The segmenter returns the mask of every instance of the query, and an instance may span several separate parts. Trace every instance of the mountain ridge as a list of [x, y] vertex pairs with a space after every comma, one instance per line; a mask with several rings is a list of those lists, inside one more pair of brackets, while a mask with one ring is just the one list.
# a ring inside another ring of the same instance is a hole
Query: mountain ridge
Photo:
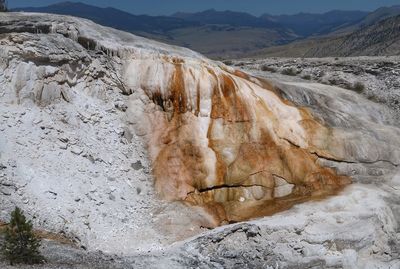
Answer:
[[344, 24], [351, 24], [357, 22], [369, 14], [369, 12], [357, 11], [353, 11], [333, 10], [322, 14], [314, 13], [308, 13], [302, 12], [297, 14], [289, 15], [280, 15], [276, 16], [267, 14], [262, 15], [262, 17], [275, 21], [280, 24], [294, 30], [298, 34], [304, 36], [316, 35], [328, 32], [336, 27], [339, 27]]
[[177, 18], [166, 16], [135, 15], [115, 8], [109, 7], [103, 8], [79, 2], [74, 2], [66, 1], [43, 7], [36, 7], [16, 8], [11, 10], [14, 11], [42, 12], [55, 14], [68, 15], [90, 19], [100, 24], [129, 32], [140, 31], [152, 33], [157, 33], [181, 27], [195, 26], [199, 24], [190, 22]]
[[237, 58], [254, 55], [265, 50], [278, 50], [283, 45], [294, 46], [308, 42], [315, 43], [320, 36], [324, 40], [338, 40], [345, 35], [352, 33], [364, 27], [372, 25], [390, 17], [400, 14], [400, 6], [382, 7], [370, 13], [362, 11], [353, 11], [333, 10], [322, 14], [308, 13], [303, 12], [291, 15], [273, 15], [265, 14], [258, 17], [244, 12], [230, 11], [218, 11], [214, 9], [191, 13], [187, 12], [178, 12], [168, 16], [134, 15], [130, 13], [113, 8], [103, 8], [89, 5], [78, 2], [62, 2], [45, 7], [23, 8], [12, 9], [17, 11], [42, 12], [76, 16], [92, 20], [97, 23], [173, 45], [183, 46], [199, 52], [209, 57], [218, 59]]
[[267, 48], [249, 55], [247, 57], [337, 57], [362, 56], [394, 56], [400, 54], [400, 26], [400, 15], [388, 18], [372, 25], [366, 26], [349, 33], [343, 33], [340, 35], [319, 37], [307, 39], [281, 46]]
[[214, 9], [209, 9], [201, 12], [191, 13], [183, 13], [179, 12], [172, 15], [172, 17], [184, 19], [188, 21], [197, 22], [204, 24], [227, 24], [233, 26], [240, 26], [263, 27], [275, 27], [280, 28], [282, 26], [268, 19], [265, 19], [261, 17], [257, 17], [247, 13], [243, 12], [239, 12], [227, 10], [223, 11], [218, 11]]

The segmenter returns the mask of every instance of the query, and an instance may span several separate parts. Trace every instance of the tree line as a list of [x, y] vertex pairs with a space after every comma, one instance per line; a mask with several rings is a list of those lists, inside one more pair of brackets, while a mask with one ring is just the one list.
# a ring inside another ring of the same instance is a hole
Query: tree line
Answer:
[[7, 10], [7, 1], [5, 0], [0, 0], [0, 12], [6, 12]]

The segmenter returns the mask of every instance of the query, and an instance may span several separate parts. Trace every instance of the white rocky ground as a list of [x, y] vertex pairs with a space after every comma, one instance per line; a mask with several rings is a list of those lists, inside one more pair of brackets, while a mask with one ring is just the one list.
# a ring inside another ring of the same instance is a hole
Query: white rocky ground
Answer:
[[[200, 229], [188, 225], [192, 222], [185, 219], [185, 213], [188, 209], [183, 205], [161, 203], [154, 193], [153, 182], [145, 149], [140, 139], [128, 130], [124, 117], [128, 96], [121, 94], [110, 75], [105, 75], [109, 66], [104, 63], [107, 56], [101, 55], [94, 57], [80, 45], [69, 39], [45, 34], [15, 34], [10, 37], [1, 39], [1, 57], [2, 73], [0, 77], [0, 131], [0, 160], [1, 166], [0, 180], [1, 204], [0, 219], [6, 220], [11, 209], [16, 205], [21, 206], [39, 227], [72, 236], [81, 245], [93, 250], [99, 249], [109, 252], [129, 253], [159, 248], [177, 239], [175, 229], [179, 230], [183, 237], [193, 234]], [[37, 93], [31, 89], [44, 89]], [[31, 61], [22, 59], [33, 56]], [[13, 87], [17, 90], [17, 97], [13, 91]], [[172, 229], [172, 238], [168, 235]]]
[[[99, 26], [84, 20], [61, 16], [47, 15], [0, 14], [0, 48], [0, 201], [0, 220], [6, 221], [15, 204], [22, 207], [37, 227], [66, 234], [90, 251], [88, 252], [46, 241], [44, 252], [49, 259], [47, 268], [400, 268], [400, 155], [398, 122], [392, 105], [375, 104], [352, 91], [260, 71], [252, 66], [243, 67], [256, 75], [269, 77], [287, 99], [300, 106], [306, 106], [322, 121], [343, 130], [353, 128], [359, 136], [352, 136], [366, 142], [352, 151], [365, 154], [365, 162], [356, 158], [341, 162], [321, 158], [320, 162], [338, 169], [340, 173], [353, 175], [355, 182], [337, 195], [320, 201], [312, 201], [300, 204], [282, 213], [252, 221], [224, 226], [208, 231], [198, 226], [199, 216], [190, 208], [180, 203], [170, 203], [159, 199], [154, 192], [150, 166], [145, 147], [140, 138], [127, 127], [126, 109], [133, 109], [130, 97], [121, 93], [124, 86], [118, 74], [120, 56], [131, 51], [157, 58], [163, 53], [203, 61], [209, 61], [189, 50], [171, 47]], [[91, 41], [77, 37], [92, 37], [98, 44], [92, 48]], [[93, 253], [96, 249], [109, 254]], [[52, 32], [45, 27], [53, 24]]]
[[[385, 104], [395, 111], [394, 116], [400, 121], [400, 56], [376, 57], [365, 57], [312, 58], [279, 58], [253, 59], [231, 61], [227, 62], [232, 65], [240, 67], [265, 77], [278, 79], [288, 81], [311, 81], [329, 85], [336, 85], [343, 88], [357, 90], [353, 88], [356, 83], [359, 83], [365, 87], [357, 91], [361, 94], [372, 101]], [[287, 71], [293, 71], [291, 75], [282, 76], [281, 73]]]

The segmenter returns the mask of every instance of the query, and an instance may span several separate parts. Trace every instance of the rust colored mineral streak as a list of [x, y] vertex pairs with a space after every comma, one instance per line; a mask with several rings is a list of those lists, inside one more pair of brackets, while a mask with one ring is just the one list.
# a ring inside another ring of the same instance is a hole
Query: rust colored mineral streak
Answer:
[[[205, 64], [187, 63], [182, 60], [172, 59], [165, 59], [162, 63], [149, 61], [144, 68], [148, 73], [139, 75], [136, 82], [159, 109], [155, 112], [146, 114], [148, 125], [147, 139], [154, 170], [156, 190], [166, 199], [186, 201], [193, 205], [200, 206], [215, 220], [211, 226], [223, 223], [240, 221], [273, 213], [288, 208], [294, 204], [311, 198], [333, 194], [351, 181], [347, 178], [337, 175], [335, 171], [317, 164], [318, 156], [336, 158], [329, 153], [330, 130], [317, 122], [305, 108], [299, 108], [280, 97], [278, 91], [266, 81], [252, 77], [244, 73]], [[160, 86], [145, 78], [156, 76], [161, 80]]]

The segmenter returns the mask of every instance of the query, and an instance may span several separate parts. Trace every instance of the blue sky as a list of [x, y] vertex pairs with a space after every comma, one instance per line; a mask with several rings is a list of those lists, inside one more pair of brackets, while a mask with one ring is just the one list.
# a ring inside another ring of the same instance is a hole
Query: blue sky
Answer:
[[[264, 13], [277, 14], [291, 14], [301, 12], [306, 12], [319, 13], [335, 9], [346, 10], [360, 10], [371, 11], [379, 7], [383, 6], [400, 5], [400, 0], [83, 0], [79, 1], [90, 4], [105, 7], [111, 6], [117, 8], [136, 14], [163, 15], [168, 15], [178, 11], [184, 11], [188, 12], [199, 11], [212, 8], [219, 10], [228, 10], [241, 11], [259, 15]], [[8, 0], [9, 6], [12, 7], [41, 6], [62, 2], [62, 0]]]

